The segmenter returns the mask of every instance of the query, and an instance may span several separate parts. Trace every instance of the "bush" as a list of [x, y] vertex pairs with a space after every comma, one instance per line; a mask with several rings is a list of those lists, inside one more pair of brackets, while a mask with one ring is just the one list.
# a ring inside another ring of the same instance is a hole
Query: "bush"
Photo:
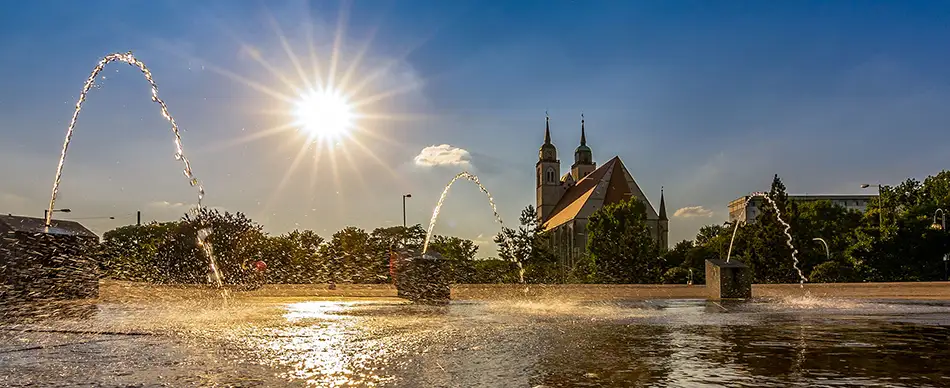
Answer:
[[686, 284], [690, 277], [689, 269], [681, 267], [674, 267], [666, 271], [661, 277], [661, 283], [666, 284]]
[[835, 261], [827, 261], [816, 266], [812, 271], [809, 277], [809, 282], [816, 283], [828, 283], [851, 282], [856, 281], [856, 272], [853, 266], [848, 263], [842, 263]]

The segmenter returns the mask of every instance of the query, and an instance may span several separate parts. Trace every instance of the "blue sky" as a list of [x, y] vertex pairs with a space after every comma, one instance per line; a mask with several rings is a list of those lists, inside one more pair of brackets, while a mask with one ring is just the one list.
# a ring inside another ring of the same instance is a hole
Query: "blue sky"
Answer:
[[[945, 46], [950, 36], [950, 6], [942, 2], [568, 1], [440, 1], [288, 2], [212, 1], [88, 2], [34, 1], [5, 6], [0, 24], [0, 164], [0, 211], [40, 216], [46, 204], [65, 130], [78, 94], [95, 63], [107, 53], [132, 51], [151, 68], [162, 96], [181, 127], [185, 150], [208, 193], [205, 204], [248, 214], [275, 234], [305, 227], [327, 236], [349, 224], [369, 229], [401, 223], [401, 194], [413, 193], [407, 204], [409, 222], [426, 224], [445, 182], [464, 168], [476, 173], [495, 196], [504, 219], [514, 223], [521, 208], [534, 202], [534, 165], [542, 139], [545, 110], [550, 112], [553, 137], [566, 171], [579, 138], [579, 114], [586, 114], [589, 144], [598, 163], [618, 154], [656, 207], [664, 185], [669, 211], [692, 207], [671, 220], [671, 242], [692, 237], [701, 225], [725, 221], [727, 202], [747, 192], [765, 190], [776, 172], [793, 193], [860, 193], [859, 183], [895, 184], [909, 177], [925, 177], [944, 168], [949, 154], [950, 56]], [[173, 220], [196, 199], [174, 159], [172, 137], [140, 74], [125, 64], [111, 64], [90, 93], [71, 145], [58, 204], [99, 232], [134, 221], [133, 212], [143, 210], [145, 220]], [[314, 161], [315, 145], [291, 168], [306, 139], [292, 130], [259, 136], [290, 121], [291, 105], [280, 97], [293, 99], [306, 85], [280, 41], [282, 35], [305, 69], [304, 76], [327, 75], [335, 40], [339, 40], [337, 80], [354, 64], [349, 86], [366, 82], [354, 100], [362, 101], [360, 130]], [[475, 186], [459, 182], [450, 195], [435, 231], [483, 241], [485, 254], [493, 253], [489, 237], [498, 231], [487, 203]], [[426, 147], [444, 145], [444, 152], [428, 159], [417, 158]]]

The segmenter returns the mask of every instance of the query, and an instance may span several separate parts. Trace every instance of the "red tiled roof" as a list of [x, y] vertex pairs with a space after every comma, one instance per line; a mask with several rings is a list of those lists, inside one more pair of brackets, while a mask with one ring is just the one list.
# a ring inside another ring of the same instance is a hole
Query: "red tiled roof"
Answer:
[[[579, 214], [590, 201], [603, 201], [599, 204], [595, 204], [596, 208], [626, 200], [635, 194], [630, 184], [636, 185], [636, 183], [630, 183], [627, 179], [628, 174], [625, 167], [618, 157], [614, 157], [569, 188], [561, 198], [549, 217], [543, 222], [543, 229], [548, 230], [577, 218]], [[652, 207], [647, 200], [643, 198], [646, 203], [648, 216], [652, 215]], [[603, 196], [592, 196], [598, 189], [603, 190]], [[611, 176], [605, 177], [609, 170]]]

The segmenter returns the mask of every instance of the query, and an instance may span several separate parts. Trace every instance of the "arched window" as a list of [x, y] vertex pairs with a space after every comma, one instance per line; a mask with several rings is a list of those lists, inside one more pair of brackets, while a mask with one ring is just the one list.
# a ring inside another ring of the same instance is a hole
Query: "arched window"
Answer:
[[548, 183], [554, 183], [556, 180], [556, 173], [554, 169], [552, 168], [548, 168], [546, 174], [546, 179]]

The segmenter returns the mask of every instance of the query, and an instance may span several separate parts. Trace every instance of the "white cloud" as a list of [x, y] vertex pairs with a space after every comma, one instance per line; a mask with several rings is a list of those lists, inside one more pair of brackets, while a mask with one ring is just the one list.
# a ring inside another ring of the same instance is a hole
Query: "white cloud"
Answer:
[[674, 217], [686, 218], [701, 217], [706, 217], [708, 218], [713, 216], [713, 212], [711, 210], [707, 209], [702, 206], [689, 206], [678, 209], [674, 214]]
[[480, 246], [483, 245], [490, 245], [495, 244], [494, 239], [495, 235], [491, 235], [479, 234], [476, 238], [472, 240], [474, 243]]
[[414, 163], [418, 166], [430, 167], [435, 166], [460, 166], [467, 167], [471, 165], [471, 155], [467, 150], [446, 144], [436, 146], [434, 145], [423, 148], [418, 155], [414, 157]]
[[147, 205], [150, 207], [155, 208], [176, 209], [188, 206], [186, 204], [178, 202], [174, 203], [166, 201], [155, 201], [157, 202], [152, 202]]

